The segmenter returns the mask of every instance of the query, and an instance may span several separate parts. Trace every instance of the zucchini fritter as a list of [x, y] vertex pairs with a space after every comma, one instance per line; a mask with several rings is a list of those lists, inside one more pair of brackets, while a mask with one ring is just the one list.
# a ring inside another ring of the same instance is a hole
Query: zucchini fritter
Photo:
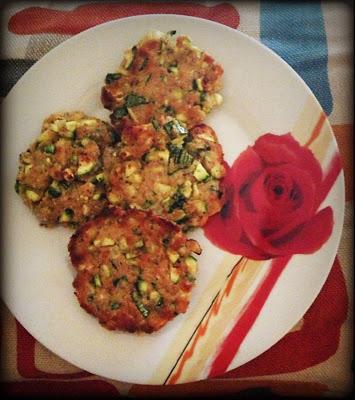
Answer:
[[106, 213], [82, 225], [72, 237], [68, 247], [72, 262], [78, 272], [73, 284], [80, 305], [89, 313], [96, 317], [102, 325], [111, 330], [122, 330], [131, 332], [140, 331], [149, 333], [158, 330], [177, 315], [186, 311], [197, 272], [197, 261], [190, 253], [201, 253], [200, 245], [195, 240], [188, 240], [177, 225], [145, 211], [113, 208]]

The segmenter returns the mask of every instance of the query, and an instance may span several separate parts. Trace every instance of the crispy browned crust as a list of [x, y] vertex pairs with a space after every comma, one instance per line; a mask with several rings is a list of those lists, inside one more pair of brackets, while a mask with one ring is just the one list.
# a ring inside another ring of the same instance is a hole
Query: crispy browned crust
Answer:
[[[106, 329], [133, 332], [152, 332], [161, 328], [176, 315], [186, 311], [197, 271], [191, 268], [186, 261], [192, 252], [200, 253], [201, 249], [196, 241], [188, 240], [176, 224], [148, 212], [129, 209], [114, 208], [83, 225], [72, 235], [68, 247], [71, 260], [77, 271], [77, 275], [73, 283], [75, 293], [82, 308], [97, 318]], [[170, 259], [172, 253], [177, 259]], [[111, 240], [108, 246], [107, 240]]]
[[[220, 104], [221, 96], [215, 96], [221, 87], [221, 80], [223, 73], [223, 69], [211, 56], [195, 47], [186, 36], [178, 36], [175, 42], [168, 34], [156, 37], [148, 36], [126, 53], [126, 57], [122, 62], [118, 71], [121, 77], [106, 83], [101, 92], [101, 101], [106, 108], [113, 111], [110, 118], [113, 124], [121, 128], [128, 125], [149, 123], [153, 119], [163, 123], [167, 116], [173, 116], [185, 122], [190, 126], [200, 123], [212, 109]], [[129, 112], [122, 109], [126, 103], [127, 96], [131, 94], [141, 96], [143, 100], [138, 104], [131, 106]], [[121, 108], [117, 115], [114, 110]]]

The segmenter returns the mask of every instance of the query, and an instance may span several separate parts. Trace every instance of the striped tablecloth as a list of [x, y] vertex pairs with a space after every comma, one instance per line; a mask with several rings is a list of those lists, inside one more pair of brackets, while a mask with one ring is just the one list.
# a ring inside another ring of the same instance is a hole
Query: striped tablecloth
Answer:
[[73, 35], [100, 23], [133, 15], [164, 13], [191, 15], [215, 21], [246, 33], [272, 49], [294, 68], [312, 90], [329, 118], [339, 146], [345, 173], [346, 191], [346, 207], [344, 229], [338, 253], [328, 279], [316, 300], [304, 316], [288, 334], [270, 349], [252, 361], [217, 378], [174, 386], [156, 386], [140, 385], [110, 380], [87, 373], [57, 357], [33, 338], [10, 313], [2, 302], [1, 345], [1, 377], [3, 392], [15, 395], [40, 395], [49, 394], [72, 395], [111, 395], [137, 397], [180, 397], [240, 394], [247, 397], [278, 395], [320, 396], [325, 395], [344, 396], [352, 391], [352, 296], [353, 274], [352, 251], [352, 215], [353, 211], [352, 182], [352, 128], [352, 8], [341, 2], [280, 3], [267, 1], [253, 2], [156, 2], [44, 2], [10, 3], [2, 9], [1, 97], [5, 97], [11, 88], [23, 74], [47, 52]]

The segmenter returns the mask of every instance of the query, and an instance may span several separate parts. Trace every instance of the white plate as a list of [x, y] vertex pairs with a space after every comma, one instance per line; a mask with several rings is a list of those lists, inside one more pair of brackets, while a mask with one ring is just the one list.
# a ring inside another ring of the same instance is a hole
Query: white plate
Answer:
[[[100, 104], [100, 92], [106, 73], [114, 71], [124, 50], [132, 46], [148, 31], [157, 29], [166, 32], [176, 28], [178, 34], [188, 34], [194, 44], [210, 53], [224, 68], [224, 103], [221, 108], [212, 112], [206, 121], [216, 130], [229, 164], [260, 135], [266, 132], [284, 133], [291, 131], [301, 143], [305, 143], [321, 112], [321, 108], [310, 90], [295, 72], [276, 55], [258, 42], [235, 30], [216, 23], [196, 18], [171, 15], [147, 15], [113, 21], [88, 30], [66, 41], [47, 54], [22, 77], [8, 95], [3, 105], [4, 127], [4, 180], [3, 184], [4, 204], [4, 247], [3, 296], [6, 303], [19, 322], [40, 342], [62, 358], [83, 369], [107, 378], [136, 383], [163, 384], [176, 366], [187, 343], [192, 346], [191, 338], [216, 295], [225, 289], [226, 278], [239, 257], [229, 255], [210, 244], [201, 230], [193, 235], [201, 242], [203, 253], [199, 261], [199, 274], [188, 312], [179, 316], [160, 331], [151, 335], [137, 335], [107, 331], [79, 307], [72, 288], [74, 271], [68, 260], [67, 245], [71, 232], [63, 228], [47, 229], [40, 227], [13, 189], [18, 163], [18, 156], [37, 135], [43, 119], [53, 112], [79, 110], [107, 120], [109, 114]], [[293, 257], [271, 293], [255, 323], [228, 368], [234, 368], [254, 358], [272, 346], [296, 324], [315, 299], [327, 277], [335, 256], [341, 233], [344, 209], [344, 180], [341, 172], [323, 205], [332, 205], [335, 221], [332, 236], [316, 254]], [[243, 305], [249, 299], [268, 267], [268, 262], [250, 265], [242, 278], [238, 276], [232, 293], [224, 298], [219, 314], [210, 316], [208, 328], [201, 343], [194, 342], [195, 351], [182, 367], [177, 382], [194, 381], [208, 376], [209, 366], [223, 339], [237, 319]], [[325, 145], [318, 148], [322, 154], [320, 161], [324, 170], [337, 147], [329, 123], [325, 121], [321, 134]], [[204, 351], [197, 351], [199, 344]]]

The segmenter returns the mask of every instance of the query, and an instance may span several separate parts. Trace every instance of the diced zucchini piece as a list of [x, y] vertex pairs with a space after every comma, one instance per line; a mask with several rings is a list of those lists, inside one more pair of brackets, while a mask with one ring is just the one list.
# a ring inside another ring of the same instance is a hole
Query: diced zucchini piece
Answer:
[[163, 298], [158, 291], [154, 290], [149, 294], [149, 299], [152, 301], [154, 301], [156, 306], [162, 306], [164, 302], [163, 299]]
[[171, 186], [158, 182], [157, 181], [154, 185], [154, 191], [162, 194], [166, 194], [170, 192], [172, 188]]
[[140, 248], [144, 247], [144, 242], [141, 238], [141, 240], [137, 241], [134, 245], [135, 248]]
[[103, 247], [112, 246], [116, 243], [115, 242], [112, 238], [106, 237], [105, 237], [101, 239], [95, 239], [94, 242], [93, 242], [96, 247]]
[[102, 247], [109, 246], [113, 246], [115, 243], [115, 241], [111, 238], [106, 237], [102, 239], [101, 245]]
[[100, 273], [101, 271], [102, 276], [106, 277], [110, 277], [111, 276], [111, 272], [109, 266], [106, 264], [102, 264], [100, 268]]
[[170, 260], [173, 264], [178, 260], [180, 256], [177, 252], [170, 249], [168, 249], [167, 252], [167, 254]]
[[178, 272], [177, 268], [171, 268], [170, 271], [170, 278], [173, 283], [178, 283], [180, 279], [180, 276]]
[[169, 150], [167, 149], [163, 150], [153, 150], [148, 153], [146, 159], [148, 161], [158, 161], [160, 160], [165, 162], [166, 164], [169, 160]]
[[213, 167], [212, 166], [211, 172], [210, 170], [212, 176], [217, 179], [220, 179], [223, 175], [223, 167], [219, 164], [218, 164]]
[[132, 252], [129, 252], [125, 254], [126, 259], [130, 260], [136, 258], [138, 255], [136, 253]]
[[128, 250], [128, 246], [126, 238], [123, 237], [119, 239], [118, 244], [119, 248], [121, 251], [125, 251]]
[[192, 184], [190, 180], [186, 180], [183, 185], [181, 189], [181, 193], [183, 194], [185, 198], [190, 198], [190, 197], [192, 193]]
[[77, 170], [77, 175], [81, 176], [82, 175], [89, 173], [93, 168], [95, 164], [93, 161], [85, 162], [84, 161], [82, 162], [79, 161], [79, 166]]
[[59, 125], [58, 127], [57, 123], [53, 123], [50, 125], [50, 129], [55, 132], [59, 132]]
[[178, 191], [177, 191], [171, 199], [170, 199], [168, 212], [170, 213], [171, 212], [176, 209], [182, 209], [186, 201], [186, 199], [184, 195]]
[[83, 147], [84, 147], [88, 144], [89, 144], [91, 140], [89, 139], [91, 138], [85, 137], [80, 141], [82, 142], [80, 142]]
[[95, 274], [93, 278], [93, 283], [95, 287], [101, 287], [102, 285], [101, 280], [99, 274]]
[[179, 164], [184, 165], [191, 165], [194, 159], [192, 155], [190, 155], [185, 149], [181, 149], [183, 150], [180, 153], [179, 158], [178, 160]]
[[212, 106], [217, 105], [217, 106], [221, 105], [223, 101], [223, 97], [222, 95], [218, 93], [215, 93], [209, 96], [209, 101]]
[[198, 135], [198, 137], [204, 139], [208, 141], [215, 142], [215, 139], [213, 138], [214, 137], [205, 133], [202, 133]]
[[28, 173], [32, 168], [33, 167], [32, 164], [27, 164], [29, 165], [25, 165], [24, 169], [24, 173], [27, 174], [28, 174]]
[[93, 178], [92, 183], [94, 183], [95, 184], [105, 182], [105, 176], [103, 172], [98, 174]]
[[59, 219], [60, 222], [70, 222], [72, 220], [74, 213], [73, 209], [67, 208], [62, 213]]
[[35, 192], [31, 190], [26, 190], [25, 192], [26, 196], [29, 200], [33, 202], [37, 202], [41, 199], [40, 195], [39, 195]]
[[203, 166], [200, 162], [197, 162], [197, 164], [195, 170], [193, 174], [195, 178], [199, 181], [203, 181], [209, 177], [209, 175], [205, 168]]
[[54, 154], [56, 149], [55, 150], [55, 146], [53, 144], [49, 144], [49, 145], [44, 146], [43, 151], [48, 154]]
[[53, 131], [49, 130], [47, 130], [40, 134], [40, 135], [37, 140], [39, 142], [45, 142], [53, 140], [56, 135]]
[[143, 317], [146, 318], [149, 316], [149, 311], [144, 305], [141, 301], [140, 295], [139, 295], [137, 291], [135, 291], [132, 293], [132, 297], [134, 301], [137, 308]]
[[119, 203], [120, 199], [115, 193], [111, 192], [107, 194], [107, 196], [110, 203], [115, 204]]
[[196, 79], [194, 79], [193, 82], [193, 88], [194, 90], [203, 91], [202, 79], [200, 78]]
[[55, 198], [59, 197], [62, 193], [59, 187], [59, 186], [58, 182], [54, 181], [53, 181], [50, 186], [49, 186], [47, 191], [50, 196], [54, 198]]
[[185, 262], [188, 268], [188, 271], [191, 275], [196, 276], [197, 268], [197, 261], [193, 256], [189, 256], [185, 258]]
[[194, 200], [194, 204], [196, 208], [199, 213], [206, 213], [207, 211], [207, 205], [204, 201], [200, 200]]
[[136, 286], [140, 294], [143, 295], [148, 291], [148, 286], [149, 288], [148, 282], [147, 282], [143, 280], [139, 279], [136, 284]]
[[168, 68], [168, 72], [172, 73], [173, 75], [177, 75], [178, 73], [178, 68], [175, 66], [171, 66], [169, 67]]
[[73, 131], [77, 128], [78, 124], [77, 121], [69, 121], [65, 123], [66, 129], [69, 131]]
[[137, 166], [133, 164], [134, 165], [130, 164], [127, 164], [125, 170], [125, 176], [126, 178], [133, 174], [133, 173], [137, 171]]

